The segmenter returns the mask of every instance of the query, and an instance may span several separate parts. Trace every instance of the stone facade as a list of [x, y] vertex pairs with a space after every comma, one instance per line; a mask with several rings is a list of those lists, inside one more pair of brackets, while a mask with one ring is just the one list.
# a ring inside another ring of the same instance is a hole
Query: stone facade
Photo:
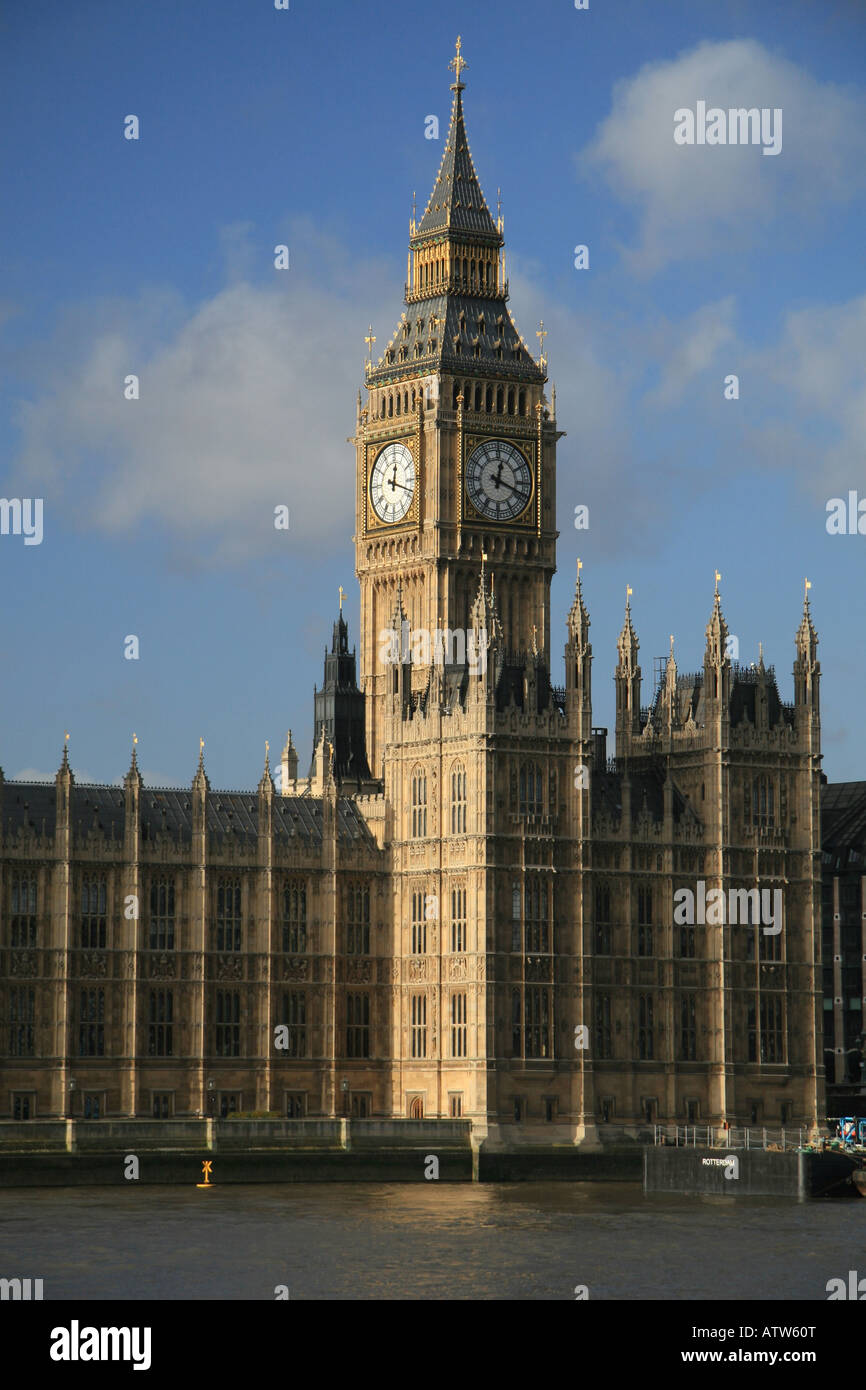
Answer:
[[[793, 705], [781, 703], [773, 669], [732, 664], [717, 583], [701, 672], [681, 676], [673, 656], [646, 707], [629, 602], [618, 644], [615, 759], [592, 720], [592, 650], [580, 572], [566, 630], [564, 686], [551, 685], [550, 587], [556, 564], [556, 409], [543, 354], [533, 359], [509, 316], [502, 219], [490, 216], [468, 152], [458, 58], [451, 123], [439, 173], [424, 216], [412, 224], [405, 306], [390, 345], [368, 369], [356, 416], [356, 567], [361, 588], [360, 681], [340, 614], [315, 702], [314, 761], [303, 780], [290, 734], [276, 787], [267, 762], [256, 792], [212, 792], [201, 760], [190, 790], [146, 790], [133, 757], [123, 788], [76, 786], [65, 752], [54, 786], [0, 782], [0, 1116], [174, 1116], [256, 1111], [295, 1116], [468, 1117], [490, 1140], [587, 1143], [656, 1122], [814, 1125], [824, 1105], [820, 1041], [819, 666], [808, 598], [796, 639]], [[735, 892], [753, 920], [714, 921], [713, 905]], [[678, 920], [685, 889], [707, 922]], [[759, 914], [779, 900], [779, 930]]]

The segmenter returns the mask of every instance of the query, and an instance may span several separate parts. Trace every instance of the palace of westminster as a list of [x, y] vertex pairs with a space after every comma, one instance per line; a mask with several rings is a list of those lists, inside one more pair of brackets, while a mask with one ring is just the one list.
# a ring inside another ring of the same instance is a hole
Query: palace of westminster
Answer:
[[[862, 805], [824, 889], [823, 940], [819, 664], [807, 592], [795, 642], [792, 704], [782, 702], [772, 666], [732, 664], [717, 580], [709, 611], [702, 670], [680, 673], [672, 651], [646, 705], [630, 600], [617, 643], [615, 749], [592, 720], [590, 621], [579, 572], [564, 635], [564, 685], [553, 685], [550, 585], [556, 568], [556, 396], [545, 397], [546, 361], [529, 353], [509, 314], [502, 221], [488, 210], [466, 142], [459, 42], [448, 138], [427, 208], [411, 228], [405, 307], [385, 353], [369, 362], [356, 413], [356, 567], [361, 593], [360, 672], [341, 611], [314, 698], [314, 754], [304, 778], [290, 734], [275, 784], [267, 759], [256, 791], [212, 790], [201, 755], [189, 790], [146, 788], [134, 752], [122, 786], [77, 785], [65, 749], [54, 783], [0, 782], [0, 1119], [213, 1116], [241, 1113], [366, 1119], [466, 1117], [490, 1143], [598, 1144], [655, 1122], [813, 1126], [825, 1117], [824, 1076], [836, 1081], [861, 1023], [841, 934], [858, 962], [865, 952], [859, 861]], [[755, 890], [782, 890], [783, 929], [769, 932], [753, 909]], [[687, 887], [707, 906], [706, 920], [676, 920], [673, 894]], [[708, 905], [723, 895], [746, 906], [736, 923], [715, 921]], [[387, 632], [413, 633], [412, 643], [382, 644]], [[418, 632], [443, 636], [419, 653]], [[834, 824], [853, 812], [842, 797]]]

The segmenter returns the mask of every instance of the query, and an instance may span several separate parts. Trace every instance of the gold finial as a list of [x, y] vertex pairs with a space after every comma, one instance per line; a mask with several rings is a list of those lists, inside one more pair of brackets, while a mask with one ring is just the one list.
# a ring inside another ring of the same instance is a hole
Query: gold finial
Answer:
[[200, 736], [200, 754], [201, 752], [202, 754], [205, 741], [202, 736], [201, 738]]
[[340, 612], [342, 612], [343, 599], [347, 596], [341, 585], [339, 587], [339, 598]]
[[137, 735], [133, 732], [133, 741], [134, 745], [137, 745], [138, 741]]
[[461, 57], [462, 43], [462, 39], [458, 34], [455, 56], [449, 63], [449, 67], [455, 71], [456, 80], [450, 89], [458, 91], [463, 90], [465, 84], [462, 84], [460, 80], [462, 70], [469, 65]]
[[580, 577], [580, 572], [583, 566], [583, 561], [579, 558], [577, 560], [577, 574], [578, 580]]
[[370, 325], [368, 329], [368, 335], [366, 335], [364, 340], [368, 347], [369, 351], [369, 356], [368, 360], [370, 365], [372, 366], [372, 349], [373, 345], [376, 341], [376, 337], [372, 331], [372, 325]]
[[630, 598], [633, 592], [632, 587], [627, 585], [627, 606], [628, 606]]
[[68, 742], [70, 737], [69, 731], [65, 732], [65, 742], [69, 743]]
[[808, 591], [812, 588], [811, 580], [810, 582], [807, 577], [804, 581], [805, 588], [804, 589], [804, 602], [808, 602]]
[[670, 654], [673, 658], [674, 644], [674, 636], [672, 633], [670, 636]]
[[763, 663], [763, 645], [762, 641], [759, 641], [759, 661]]
[[717, 597], [719, 594], [719, 583], [722, 577], [721, 573], [716, 569], [714, 573], [715, 573], [715, 596]]
[[548, 334], [548, 330], [544, 329], [543, 318], [540, 322], [540, 328], [536, 332], [536, 336], [539, 340], [539, 346], [540, 350], [539, 363], [542, 367], [546, 366], [546, 359], [544, 349], [544, 340]]

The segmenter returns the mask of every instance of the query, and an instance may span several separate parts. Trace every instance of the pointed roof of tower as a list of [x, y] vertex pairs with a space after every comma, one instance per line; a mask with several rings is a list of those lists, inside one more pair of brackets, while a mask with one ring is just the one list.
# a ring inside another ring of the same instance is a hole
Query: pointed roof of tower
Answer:
[[[473, 163], [466, 133], [462, 101], [463, 85], [459, 80], [450, 87], [454, 93], [448, 134], [438, 174], [424, 213], [415, 233], [416, 238], [445, 231], [454, 231], [487, 238], [500, 244], [502, 240], [501, 233], [489, 210]], [[458, 46], [458, 61], [465, 66], [460, 58]]]
[[807, 579], [804, 582], [804, 596], [803, 615], [796, 636], [796, 642], [798, 653], [808, 653], [813, 660], [818, 643], [817, 633], [811, 617], [809, 598], [809, 591], [812, 582]]
[[636, 660], [639, 647], [639, 642], [631, 620], [630, 598], [632, 591], [631, 587], [627, 585], [627, 591], [624, 622], [617, 644], [621, 664], [626, 664], [627, 658], [633, 665]]
[[715, 587], [713, 609], [706, 630], [707, 645], [705, 655], [705, 662], [719, 665], [730, 664], [730, 660], [727, 649], [728, 628], [723, 615], [719, 590], [720, 572], [715, 570]]
[[582, 561], [577, 559], [577, 575], [575, 593], [572, 605], [567, 617], [567, 627], [570, 639], [579, 646], [587, 645], [588, 631], [591, 624], [582, 593], [581, 577]]

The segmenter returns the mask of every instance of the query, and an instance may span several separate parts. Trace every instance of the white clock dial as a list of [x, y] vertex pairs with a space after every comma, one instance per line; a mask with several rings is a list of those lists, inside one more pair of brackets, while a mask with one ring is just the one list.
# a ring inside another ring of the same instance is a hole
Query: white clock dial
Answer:
[[415, 465], [410, 451], [403, 443], [391, 443], [380, 452], [373, 467], [370, 484], [370, 496], [375, 513], [381, 521], [388, 523], [398, 522], [406, 516], [413, 499], [415, 488]]
[[466, 484], [468, 495], [474, 506], [481, 514], [493, 521], [509, 521], [515, 519], [526, 509], [532, 494], [532, 473], [522, 453], [507, 441], [492, 439], [482, 442], [471, 454], [466, 465]]

